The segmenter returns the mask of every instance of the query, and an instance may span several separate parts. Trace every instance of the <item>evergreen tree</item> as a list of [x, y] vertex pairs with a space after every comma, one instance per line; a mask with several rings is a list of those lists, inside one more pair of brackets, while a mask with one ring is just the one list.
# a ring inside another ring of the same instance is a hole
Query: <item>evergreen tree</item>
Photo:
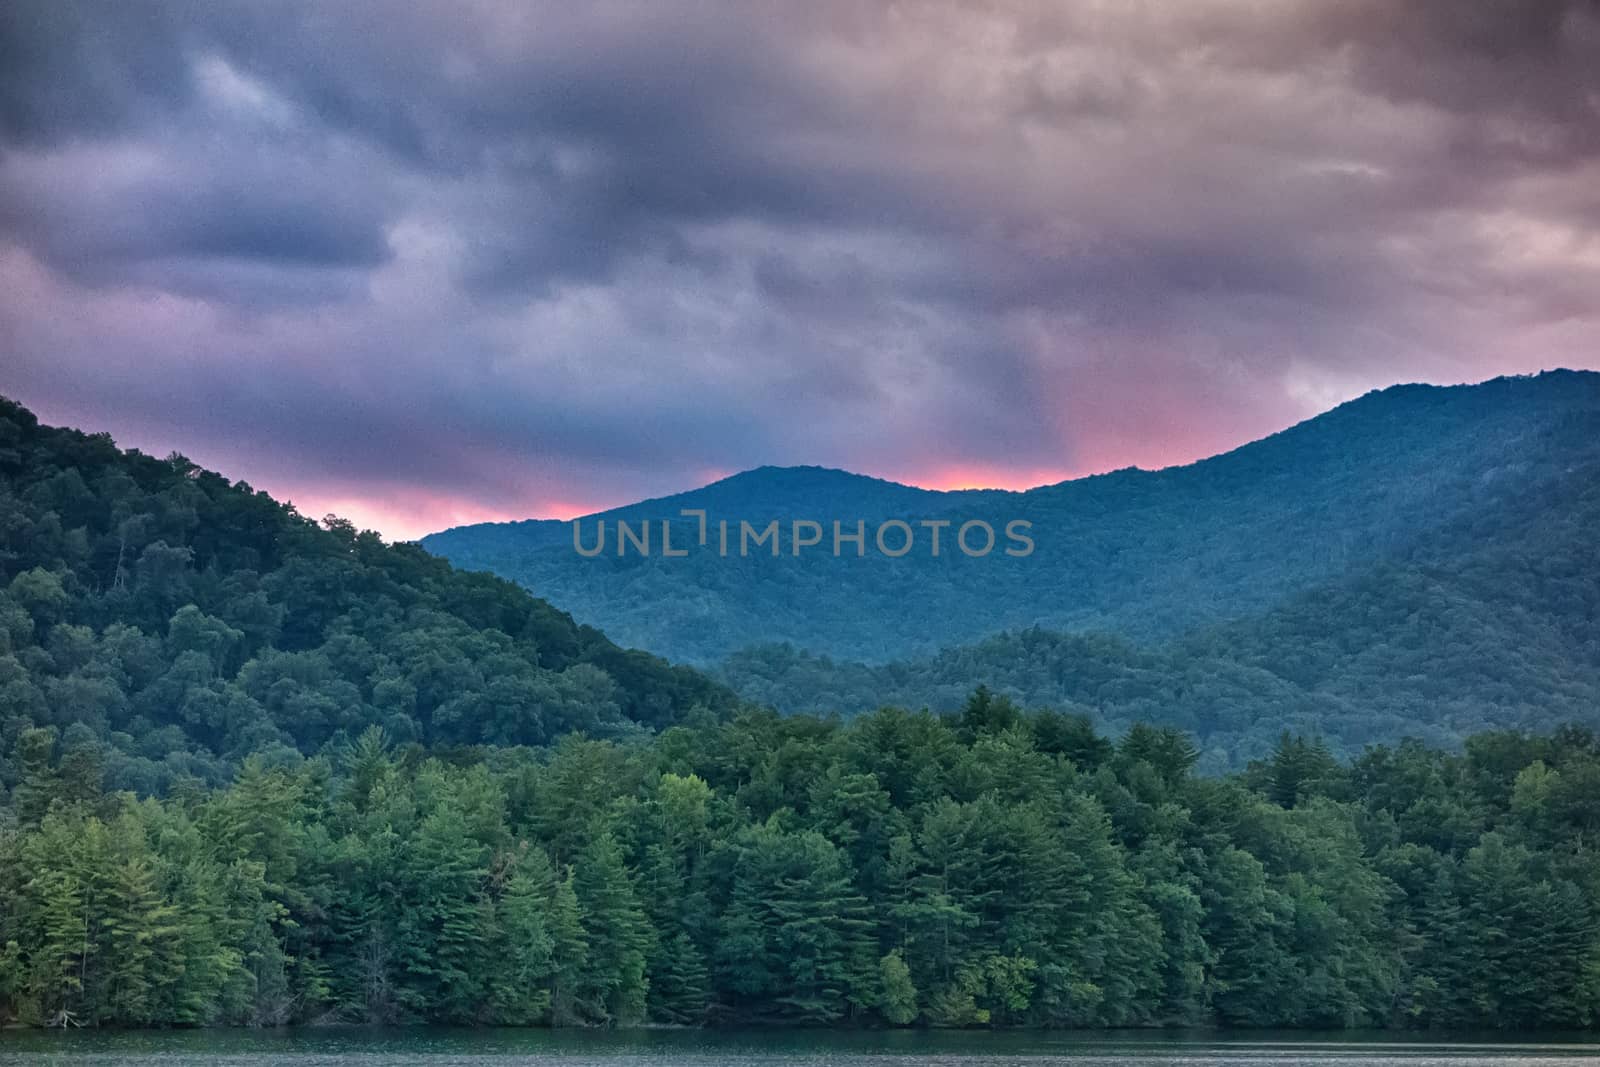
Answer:
[[553, 877], [548, 860], [538, 848], [528, 848], [519, 855], [498, 902], [495, 926], [488, 943], [489, 951], [479, 965], [487, 975], [490, 1021], [501, 1024], [530, 1025], [543, 1021], [549, 1014], [554, 945], [546, 920], [549, 887]]
[[704, 955], [687, 934], [680, 930], [667, 939], [662, 940], [649, 976], [649, 1004], [651, 1017], [661, 1021], [678, 1024], [693, 1025], [704, 1020], [710, 996], [710, 974]]
[[471, 837], [461, 811], [448, 802], [422, 820], [405, 854], [401, 899], [395, 929], [394, 955], [397, 962], [398, 1002], [413, 1015], [470, 1022], [482, 1000], [480, 961], [489, 930], [482, 895], [487, 874], [485, 849]]
[[566, 1025], [584, 1020], [580, 1001], [588, 969], [588, 945], [573, 873], [570, 868], [559, 877], [552, 877], [547, 888], [547, 925], [551, 942], [550, 1008], [551, 1020], [554, 1025]]
[[104, 997], [98, 1008], [109, 1018], [134, 1025], [161, 1021], [156, 1012], [163, 998], [182, 976], [182, 934], [177, 907], [162, 900], [146, 858], [136, 854], [118, 864], [111, 874], [101, 931], [101, 949], [103, 953]]
[[880, 996], [880, 1013], [885, 1020], [895, 1025], [906, 1025], [914, 1021], [918, 1015], [917, 993], [901, 950], [897, 949], [883, 956], [880, 961], [880, 975], [882, 986]]
[[25, 826], [38, 826], [58, 794], [59, 778], [52, 761], [56, 737], [54, 729], [30, 727], [22, 731], [16, 743], [16, 760], [20, 774], [12, 798], [18, 822]]
[[828, 1022], [874, 1005], [880, 980], [864, 900], [854, 889], [847, 861], [831, 843], [815, 831], [791, 835], [770, 823], [747, 831], [740, 844], [734, 875], [733, 893], [719, 946], [724, 975], [733, 990], [756, 1003], [751, 1006], [802, 1022]]
[[630, 1023], [643, 1019], [647, 992], [646, 959], [654, 934], [637, 900], [617, 840], [604, 831], [594, 837], [575, 862], [573, 882], [587, 953], [587, 965], [574, 999], [595, 1020], [614, 1023]]

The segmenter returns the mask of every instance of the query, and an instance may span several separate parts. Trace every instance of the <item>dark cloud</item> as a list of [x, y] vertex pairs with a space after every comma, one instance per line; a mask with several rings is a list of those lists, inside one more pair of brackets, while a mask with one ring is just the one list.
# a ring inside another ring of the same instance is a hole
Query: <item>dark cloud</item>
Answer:
[[[132, 275], [187, 291], [193, 287], [178, 284], [185, 266], [223, 271], [227, 261], [252, 261], [262, 266], [288, 269], [372, 268], [389, 256], [380, 192], [357, 185], [358, 173], [329, 174], [309, 164], [287, 167], [270, 155], [243, 145], [223, 159], [188, 158], [183, 152], [200, 148], [187, 142], [178, 150], [147, 154], [142, 150], [70, 150], [37, 159], [15, 154], [0, 171], [0, 225], [26, 242], [37, 256], [68, 276], [84, 282], [114, 284]], [[176, 268], [168, 275], [140, 274], [150, 266]], [[248, 301], [252, 293], [246, 285], [237, 294]]]
[[174, 5], [105, 3], [88, 0], [16, 0], [0, 6], [0, 140], [33, 146], [114, 133], [139, 117], [162, 113], [181, 103], [190, 93], [190, 70], [185, 53], [187, 35], [181, 12]]
[[1012, 481], [1195, 458], [1397, 379], [1459, 380], [1600, 359], [1600, 10], [1594, 2], [1255, 3], [1205, 0], [1183, 5], [926, 4], [672, 5], [637, 3], [105, 3], [17, 0], [0, 8], [0, 339], [9, 355], [0, 385], [48, 414], [122, 431], [132, 442], [180, 448], [277, 490], [366, 510], [406, 534], [466, 516], [614, 502], [760, 463], [819, 462], [932, 481], [979, 477]]
[[1504, 119], [1504, 128], [1481, 131], [1483, 148], [1536, 164], [1591, 158], [1600, 147], [1600, 7], [1594, 0], [1489, 0], [1466, 4], [1440, 0], [1423, 0], [1408, 4], [1366, 3], [1332, 11], [1324, 24], [1334, 42], [1347, 44], [1353, 50], [1355, 75], [1361, 83], [1393, 99], [1422, 102], [1457, 116], [1486, 120]]

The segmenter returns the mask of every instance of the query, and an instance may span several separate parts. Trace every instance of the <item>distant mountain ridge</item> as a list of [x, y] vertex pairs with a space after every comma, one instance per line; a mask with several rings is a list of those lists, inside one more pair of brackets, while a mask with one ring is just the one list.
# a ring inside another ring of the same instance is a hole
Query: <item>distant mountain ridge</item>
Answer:
[[841, 659], [870, 663], [924, 656], [1001, 632], [1039, 626], [1062, 631], [1105, 631], [1142, 641], [1159, 640], [1266, 611], [1295, 594], [1384, 563], [1433, 564], [1477, 547], [1473, 528], [1541, 505], [1540, 488], [1600, 476], [1600, 373], [1556, 371], [1465, 386], [1404, 385], [1374, 392], [1269, 437], [1194, 464], [1155, 471], [1129, 469], [1018, 493], [995, 490], [937, 492], [819, 468], [761, 468], [685, 493], [615, 509], [590, 518], [673, 518], [682, 507], [699, 507], [734, 518], [947, 519], [1029, 520], [1038, 549], [1028, 558], [943, 558], [724, 557], [701, 551], [685, 559], [581, 557], [573, 551], [569, 524], [543, 522], [462, 527], [426, 537], [422, 545], [461, 566], [508, 576], [619, 639], [676, 659], [709, 664], [752, 644], [778, 642]]
[[1355, 756], [1366, 746], [1411, 737], [1449, 747], [1476, 732], [1507, 728], [1541, 733], [1570, 722], [1600, 729], [1600, 563], [1593, 544], [1600, 525], [1600, 479], [1587, 477], [1533, 487], [1522, 508], [1503, 509], [1463, 528], [1443, 528], [1409, 561], [1388, 560], [1300, 592], [1260, 615], [1208, 626], [1169, 640], [1141, 645], [1105, 634], [1069, 634], [1037, 629], [1011, 631], [925, 657], [876, 666], [821, 657], [784, 644], [745, 649], [723, 662], [722, 678], [748, 698], [789, 711], [861, 712], [888, 705], [958, 711], [977, 682], [1026, 706], [1046, 706], [1085, 714], [1104, 730], [1120, 732], [1143, 720], [1178, 727], [1200, 740], [1204, 769], [1232, 770], [1269, 754], [1283, 731], [1323, 737], [1337, 754]]
[[[821, 513], [873, 520], [905, 513], [933, 515], [985, 500], [1013, 497], [1021, 494], [997, 489], [932, 490], [865, 475], [813, 465], [783, 467], [766, 465], [725, 477], [702, 487], [580, 516], [582, 523], [679, 519], [684, 509], [703, 509], [712, 515], [789, 519], [813, 517]], [[521, 539], [525, 546], [572, 545], [571, 521], [551, 519], [528, 519], [453, 527], [422, 538], [425, 547], [446, 557], [458, 542], [468, 546], [490, 531]]]

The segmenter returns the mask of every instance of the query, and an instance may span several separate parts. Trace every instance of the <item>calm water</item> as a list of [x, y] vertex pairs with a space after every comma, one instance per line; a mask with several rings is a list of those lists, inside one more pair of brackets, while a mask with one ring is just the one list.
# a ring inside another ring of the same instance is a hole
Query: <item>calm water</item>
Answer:
[[1386, 1035], [1252, 1035], [1077, 1034], [722, 1032], [665, 1031], [594, 1033], [506, 1031], [323, 1029], [277, 1032], [0, 1033], [0, 1065], [85, 1063], [116, 1067], [180, 1067], [214, 1063], [254, 1067], [375, 1067], [381, 1063], [427, 1067], [498, 1067], [518, 1063], [559, 1063], [585, 1067], [646, 1067], [659, 1064], [723, 1067], [750, 1064], [777, 1067], [895, 1067], [926, 1063], [938, 1067], [1083, 1067], [1152, 1064], [1180, 1067], [1261, 1067], [1267, 1063], [1306, 1067], [1443, 1067], [1465, 1063], [1478, 1067], [1600, 1065], [1600, 1035], [1529, 1039], [1500, 1035], [1477, 1040]]

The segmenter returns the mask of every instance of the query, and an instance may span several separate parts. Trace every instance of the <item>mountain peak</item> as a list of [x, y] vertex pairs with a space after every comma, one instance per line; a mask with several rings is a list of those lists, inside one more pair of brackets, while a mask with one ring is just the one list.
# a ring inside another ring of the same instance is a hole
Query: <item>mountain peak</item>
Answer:
[[1441, 531], [1474, 524], [1519, 522], [1540, 498], [1600, 465], [1600, 373], [1560, 371], [1464, 386], [1403, 385], [1368, 394], [1278, 433], [1194, 464], [1153, 471], [1130, 469], [1019, 492], [972, 490], [939, 492], [816, 465], [756, 467], [693, 490], [603, 512], [589, 519], [677, 519], [682, 509], [705, 509], [708, 520], [909, 521], [938, 517], [958, 523], [982, 518], [997, 529], [1013, 519], [1028, 520], [1038, 549], [1026, 559], [901, 558], [809, 559], [726, 560], [697, 552], [686, 558], [580, 558], [571, 549], [571, 530], [563, 523], [467, 528], [426, 538], [425, 546], [460, 564], [511, 576], [584, 618], [604, 623], [624, 640], [678, 659], [713, 661], [753, 641], [774, 640], [837, 656], [879, 659], [927, 653], [1015, 626], [1105, 629], [1135, 637], [1164, 636], [1266, 607], [1296, 589], [1361, 566], [1406, 555]]

